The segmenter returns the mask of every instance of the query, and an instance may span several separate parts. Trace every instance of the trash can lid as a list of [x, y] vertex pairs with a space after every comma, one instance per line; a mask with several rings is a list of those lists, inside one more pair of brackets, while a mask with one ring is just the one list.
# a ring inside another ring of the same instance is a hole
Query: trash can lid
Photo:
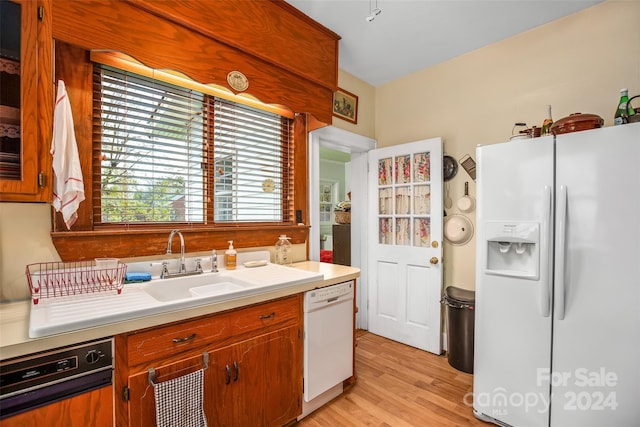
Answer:
[[475, 301], [475, 291], [468, 290], [460, 288], [453, 286], [448, 286], [445, 290], [445, 294], [447, 298], [459, 303], [466, 304], [473, 304]]

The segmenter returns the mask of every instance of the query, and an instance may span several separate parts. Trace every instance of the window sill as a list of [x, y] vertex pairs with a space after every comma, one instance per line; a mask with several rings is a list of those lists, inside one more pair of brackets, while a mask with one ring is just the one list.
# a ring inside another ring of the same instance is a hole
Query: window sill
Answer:
[[[166, 250], [168, 237], [172, 227], [153, 229], [108, 229], [93, 231], [82, 231], [52, 232], [51, 237], [54, 245], [62, 261], [70, 261], [88, 259], [99, 257], [131, 258], [164, 254]], [[228, 248], [228, 240], [233, 240], [236, 248], [246, 248], [270, 246], [274, 245], [279, 235], [286, 234], [294, 244], [307, 243], [310, 226], [298, 225], [279, 225], [277, 226], [236, 226], [212, 229], [196, 228], [179, 228], [184, 237], [185, 243], [185, 251], [189, 253], [207, 251], [214, 249], [222, 250]]]

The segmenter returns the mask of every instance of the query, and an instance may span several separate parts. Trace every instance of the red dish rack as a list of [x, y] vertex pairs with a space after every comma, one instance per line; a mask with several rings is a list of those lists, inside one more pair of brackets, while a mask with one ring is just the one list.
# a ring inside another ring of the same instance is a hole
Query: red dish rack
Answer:
[[118, 261], [116, 267], [108, 268], [98, 268], [93, 261], [76, 261], [74, 262], [47, 262], [30, 264], [26, 266], [26, 273], [33, 303], [38, 304], [40, 298], [49, 298], [108, 291], [115, 291], [120, 294], [124, 285], [127, 265]]

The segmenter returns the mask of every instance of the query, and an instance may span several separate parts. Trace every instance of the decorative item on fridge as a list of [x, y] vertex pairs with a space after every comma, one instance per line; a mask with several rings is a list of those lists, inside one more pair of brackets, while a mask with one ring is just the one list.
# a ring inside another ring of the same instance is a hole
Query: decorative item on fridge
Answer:
[[553, 124], [553, 121], [551, 113], [551, 105], [547, 105], [547, 114], [542, 124], [541, 131], [541, 136], [543, 136], [551, 134], [551, 129], [550, 129]]
[[[515, 122], [514, 125], [512, 129], [512, 134], [509, 140], [526, 139], [531, 138], [531, 133], [526, 131], [529, 130], [525, 127], [527, 126], [525, 122]], [[516, 133], [516, 128], [525, 128], [521, 130], [520, 130]]]
[[616, 110], [614, 114], [614, 125], [619, 125], [624, 124], [629, 122], [629, 118], [635, 114], [635, 110], [631, 106], [629, 102], [628, 91], [627, 87], [620, 90], [620, 98]]
[[550, 128], [552, 134], [557, 135], [593, 129], [600, 128], [604, 125], [604, 119], [596, 114], [582, 113], [573, 113], [568, 116], [561, 119], [554, 123]]
[[633, 107], [632, 102], [635, 99], [639, 99], [636, 103], [636, 105], [640, 104], [640, 95], [635, 95], [629, 99], [628, 104], [630, 111], [633, 110], [634, 114], [628, 117], [628, 123], [633, 123], [640, 122], [640, 107], [636, 108]]

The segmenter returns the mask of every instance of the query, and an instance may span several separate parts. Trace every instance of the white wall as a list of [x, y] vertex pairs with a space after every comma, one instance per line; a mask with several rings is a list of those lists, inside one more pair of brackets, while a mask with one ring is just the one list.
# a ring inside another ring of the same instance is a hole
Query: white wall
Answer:
[[51, 206], [43, 203], [0, 203], [0, 301], [8, 301], [24, 299], [30, 297], [25, 272], [26, 265], [33, 263], [53, 261], [59, 261], [60, 259], [50, 238], [51, 224]]

